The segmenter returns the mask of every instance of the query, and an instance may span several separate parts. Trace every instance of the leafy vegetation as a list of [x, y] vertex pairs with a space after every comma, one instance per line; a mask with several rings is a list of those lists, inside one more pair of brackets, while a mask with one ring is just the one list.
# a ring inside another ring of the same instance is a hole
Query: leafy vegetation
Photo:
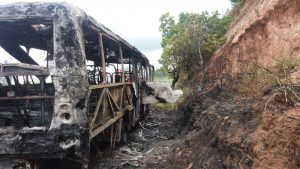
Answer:
[[233, 6], [234, 5], [236, 4], [241, 1], [239, 0], [230, 0]]
[[214, 12], [211, 16], [206, 12], [200, 14], [192, 13], [181, 13], [179, 16], [177, 21], [168, 13], [162, 15], [160, 19], [160, 30], [162, 33], [162, 41], [161, 45], [163, 48], [163, 53], [161, 57], [160, 62], [163, 66], [170, 74], [173, 80], [172, 84], [173, 88], [179, 80], [182, 74], [187, 74], [195, 70], [199, 70], [203, 69], [205, 64], [207, 64], [213, 53], [221, 45], [225, 42], [224, 35], [230, 22], [231, 22], [231, 17], [228, 15], [221, 17], [218, 12]]
[[160, 68], [155, 70], [154, 75], [154, 80], [157, 81], [165, 81], [169, 82], [170, 81], [170, 77], [167, 71], [164, 67], [162, 67]]
[[157, 104], [153, 104], [152, 107], [154, 109], [158, 112], [169, 111], [173, 110], [177, 110], [177, 104], [175, 103], [155, 103]]

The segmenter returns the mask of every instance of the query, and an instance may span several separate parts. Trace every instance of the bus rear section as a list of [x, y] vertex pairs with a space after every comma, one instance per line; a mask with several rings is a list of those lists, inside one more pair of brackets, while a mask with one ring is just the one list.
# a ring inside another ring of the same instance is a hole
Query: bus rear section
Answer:
[[88, 87], [88, 82], [86, 74], [86, 63], [81, 27], [82, 23], [86, 16], [82, 11], [67, 4], [43, 3], [17, 3], [9, 5], [0, 6], [0, 47], [1, 52], [0, 77], [0, 168], [12, 167], [18, 165], [32, 166], [37, 164], [35, 159], [50, 158], [60, 158], [68, 157], [76, 159], [84, 164], [87, 160], [89, 151], [89, 136], [86, 98]]

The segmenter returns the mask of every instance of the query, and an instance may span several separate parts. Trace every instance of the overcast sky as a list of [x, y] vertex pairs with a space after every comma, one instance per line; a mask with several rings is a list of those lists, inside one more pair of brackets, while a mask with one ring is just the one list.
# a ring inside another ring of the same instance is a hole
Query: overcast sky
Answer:
[[[221, 14], [225, 13], [227, 9], [231, 8], [230, 0], [64, 0], [84, 10], [87, 14], [91, 16], [114, 32], [122, 37], [130, 43], [135, 46], [147, 56], [152, 64], [159, 68], [158, 61], [162, 52], [160, 45], [161, 37], [159, 30], [159, 18], [163, 13], [170, 12], [172, 16], [177, 16], [181, 12], [189, 12], [200, 13], [204, 11], [212, 12], [218, 10]], [[14, 2], [18, 2], [18, 0], [1, 0], [0, 5]], [[38, 0], [41, 1], [50, 1], [48, 0]], [[57, 2], [62, 0], [53, 0]]]

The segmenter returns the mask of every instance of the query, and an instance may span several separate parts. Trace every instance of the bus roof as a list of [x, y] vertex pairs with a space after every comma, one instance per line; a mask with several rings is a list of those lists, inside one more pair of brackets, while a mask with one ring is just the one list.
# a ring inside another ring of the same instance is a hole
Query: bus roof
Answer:
[[[89, 16], [82, 10], [74, 6], [64, 2], [59, 3], [55, 2], [47, 2], [43, 3], [39, 2], [19, 2], [6, 5], [0, 5], [0, 21], [8, 21], [8, 22], [24, 20], [32, 20], [37, 19], [37, 21], [42, 20], [51, 20], [58, 15], [62, 15], [57, 13], [56, 12], [55, 8], [64, 8], [64, 11], [67, 12], [72, 13], [75, 19], [79, 16], [82, 18], [82, 24], [85, 24], [96, 31], [98, 31], [110, 39], [121, 45], [122, 47], [131, 52], [133, 56], [138, 58], [142, 60], [144, 64], [149, 64], [148, 58], [135, 47], [103, 25], [98, 22], [93, 18]], [[2, 29], [1, 25], [0, 29]]]

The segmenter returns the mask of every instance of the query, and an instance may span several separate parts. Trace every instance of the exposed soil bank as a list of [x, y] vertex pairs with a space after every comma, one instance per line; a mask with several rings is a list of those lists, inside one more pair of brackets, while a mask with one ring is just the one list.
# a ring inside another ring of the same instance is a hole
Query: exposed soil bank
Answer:
[[238, 92], [235, 87], [236, 82], [230, 82], [222, 86], [207, 86], [200, 94], [200, 92], [186, 101], [183, 108], [187, 121], [187, 125], [190, 131], [185, 139], [184, 144], [179, 144], [172, 152], [167, 160], [160, 164], [166, 168], [201, 168], [206, 169], [227, 168], [282, 169], [295, 169], [300, 167], [300, 108], [287, 105], [284, 101], [284, 97], [276, 97], [274, 101], [270, 102], [265, 110], [266, 103], [272, 95], [269, 94], [255, 98], [249, 98], [245, 97]]
[[300, 0], [246, 0], [238, 7], [236, 7], [234, 15], [235, 18], [226, 35], [228, 39], [226, 43], [215, 53], [211, 61], [208, 71], [212, 77], [219, 76], [224, 73], [233, 75], [252, 68], [257, 65], [266, 67], [276, 64], [278, 60], [282, 60], [283, 58], [293, 60], [300, 59]]

